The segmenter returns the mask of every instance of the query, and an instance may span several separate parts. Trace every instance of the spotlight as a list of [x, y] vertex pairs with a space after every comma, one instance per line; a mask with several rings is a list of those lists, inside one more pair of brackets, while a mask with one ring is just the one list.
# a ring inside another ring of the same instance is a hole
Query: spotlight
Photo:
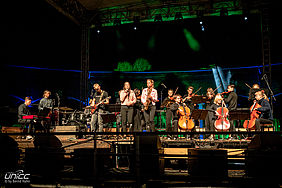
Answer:
[[203, 31], [205, 31], [205, 29], [203, 25], [201, 27], [202, 32]]
[[100, 32], [99, 28], [97, 31], [98, 35]]
[[200, 25], [204, 24], [202, 23], [204, 22], [200, 21]]
[[245, 15], [244, 20], [247, 21], [248, 19], [247, 15], [246, 17]]
[[136, 26], [132, 29], [137, 30], [137, 27]]
[[162, 17], [161, 14], [156, 14], [155, 19], [154, 17], [154, 22], [161, 22], [162, 21]]

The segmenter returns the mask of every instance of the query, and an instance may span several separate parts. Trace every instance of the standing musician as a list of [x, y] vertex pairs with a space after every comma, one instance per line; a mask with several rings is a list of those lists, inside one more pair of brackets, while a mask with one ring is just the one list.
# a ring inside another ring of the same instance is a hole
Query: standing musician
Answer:
[[[238, 95], [234, 92], [234, 90], [235, 86], [231, 84], [227, 86], [227, 93], [226, 91], [227, 98], [224, 98], [224, 101], [227, 106], [227, 107], [229, 111], [236, 110], [237, 106]], [[232, 131], [232, 132], [236, 130], [234, 125], [234, 121], [230, 121], [230, 131]], [[234, 139], [235, 134], [234, 136], [233, 134], [230, 138], [230, 139]]]
[[133, 121], [134, 127], [134, 131], [137, 132], [141, 132], [143, 128], [144, 124], [145, 126], [144, 113], [142, 111], [141, 93], [141, 91], [139, 89], [135, 88], [134, 91], [136, 98], [136, 103], [134, 105]]
[[127, 132], [126, 130], [127, 121], [129, 125], [129, 131], [132, 131], [133, 127], [132, 128], [133, 120], [133, 106], [136, 102], [136, 97], [134, 91], [130, 89], [130, 84], [129, 82], [125, 82], [124, 84], [123, 91], [122, 89], [120, 93], [121, 109], [122, 129], [122, 132]]
[[[98, 105], [92, 115], [90, 125], [91, 123], [91, 131], [94, 132], [98, 130], [98, 132], [103, 132], [103, 120], [101, 114], [104, 113], [105, 108], [104, 105], [105, 104], [109, 104], [108, 94], [106, 91], [102, 90], [99, 84], [97, 83], [96, 82], [93, 86], [94, 90], [92, 90], [91, 95], [90, 106]], [[105, 102], [102, 102], [102, 100], [105, 100]], [[95, 90], [95, 94], [94, 92]], [[100, 103], [101, 102], [103, 103]]]
[[39, 112], [39, 116], [41, 116], [45, 117], [41, 123], [43, 127], [44, 127], [47, 132], [49, 132], [51, 121], [51, 116], [53, 108], [53, 100], [49, 98], [51, 94], [52, 93], [48, 90], [45, 90], [43, 94], [43, 98], [40, 101], [38, 106]]
[[[178, 115], [177, 111], [178, 113], [178, 109], [181, 105], [182, 99], [181, 100], [181, 95], [178, 94], [174, 96], [174, 99], [175, 103], [172, 103], [170, 107], [170, 111], [172, 112], [172, 130], [170, 131], [175, 132], [179, 131], [178, 130], [178, 119], [179, 119]], [[174, 134], [173, 139], [177, 139], [177, 135], [175, 135]]]
[[147, 79], [147, 88], [144, 88], [142, 92], [141, 99], [141, 101], [144, 106], [144, 115], [146, 124], [146, 128], [153, 132], [155, 131], [154, 119], [156, 108], [156, 102], [158, 102], [158, 96], [157, 91], [158, 90], [154, 89], [154, 81], [151, 79]]
[[183, 98], [182, 102], [184, 102], [190, 109], [191, 110], [195, 109], [194, 108], [194, 105], [192, 104], [192, 100], [194, 87], [190, 86], [187, 88], [187, 94], [183, 96]]
[[[206, 95], [209, 100], [206, 103], [206, 109], [209, 109], [210, 107], [214, 102], [215, 95], [214, 92], [213, 88], [208, 88], [207, 91]], [[211, 119], [210, 120], [209, 115], [207, 115], [205, 119], [205, 130], [208, 131], [214, 131], [214, 129], [212, 129], [213, 125], [211, 121], [210, 123]]]
[[261, 112], [260, 117], [261, 118], [256, 119], [255, 122], [255, 127], [257, 131], [261, 131], [261, 124], [272, 124], [273, 122], [273, 116], [271, 108], [271, 106], [268, 100], [264, 98], [264, 93], [261, 91], [259, 91], [255, 93], [255, 98], [258, 103], [261, 107], [259, 108], [253, 109]]
[[[28, 129], [28, 133], [30, 134], [33, 129], [34, 132], [34, 124], [33, 124], [31, 119], [23, 119], [23, 116], [26, 116], [31, 114], [29, 108], [30, 103], [31, 105], [31, 98], [29, 97], [25, 97], [25, 102], [18, 107], [18, 122], [22, 124], [23, 124], [23, 129], [26, 124], [30, 125], [29, 126]], [[28, 140], [32, 139], [32, 136], [28, 135], [26, 138]]]
[[172, 131], [171, 130], [171, 122], [173, 117], [173, 113], [170, 108], [170, 107], [175, 101], [173, 96], [174, 92], [173, 94], [173, 89], [169, 89], [168, 92], [168, 97], [165, 98], [160, 107], [162, 108], [166, 108], [166, 132]]

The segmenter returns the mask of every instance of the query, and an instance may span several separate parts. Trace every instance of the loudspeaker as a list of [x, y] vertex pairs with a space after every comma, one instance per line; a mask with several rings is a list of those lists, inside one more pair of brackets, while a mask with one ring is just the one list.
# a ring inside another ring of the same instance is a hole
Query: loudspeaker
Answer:
[[164, 158], [159, 156], [159, 154], [164, 154], [164, 150], [161, 146], [161, 142], [159, 136], [146, 136], [142, 135], [144, 136], [136, 136], [135, 139], [135, 171], [136, 175], [144, 178], [157, 177], [162, 174], [163, 174], [164, 170]]
[[278, 149], [282, 149], [282, 136], [278, 135], [271, 135], [265, 134], [267, 135], [255, 135], [253, 139], [251, 141], [248, 146], [248, 149], [273, 149], [277, 150]]
[[191, 176], [212, 177], [227, 177], [228, 175], [227, 150], [207, 149], [188, 149], [188, 172]]
[[[74, 157], [73, 155], [74, 163], [74, 173], [83, 178], [90, 178], [94, 176], [95, 174], [99, 177], [103, 177], [107, 169], [113, 168], [113, 161], [112, 156], [108, 155], [104, 155], [111, 152], [111, 148], [97, 148], [97, 154], [95, 159], [94, 153], [94, 149], [88, 148], [77, 148], [79, 149], [74, 149]], [[94, 169], [94, 162], [96, 159], [96, 169]]]

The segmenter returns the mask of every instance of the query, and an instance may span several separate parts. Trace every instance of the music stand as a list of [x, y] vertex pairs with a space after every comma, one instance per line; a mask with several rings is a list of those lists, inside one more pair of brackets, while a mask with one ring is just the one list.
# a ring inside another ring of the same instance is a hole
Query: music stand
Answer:
[[194, 109], [193, 111], [192, 109], [191, 117], [195, 120], [205, 120], [206, 116], [207, 116], [208, 110], [202, 109]]
[[229, 113], [229, 119], [232, 120], [246, 120], [250, 119], [250, 110], [248, 109], [237, 109], [235, 110], [231, 110]]
[[209, 98], [205, 96], [193, 96], [191, 99], [193, 104], [196, 104], [205, 103], [211, 99], [207, 99]]
[[106, 105], [105, 106], [105, 110], [111, 112], [120, 112], [121, 108], [121, 104], [108, 104]]
[[106, 113], [102, 113], [104, 114], [101, 114], [102, 120], [103, 118], [103, 123], [106, 124], [107, 123], [111, 123], [116, 121], [116, 117], [115, 114], [111, 114], [110, 112], [110, 114]]

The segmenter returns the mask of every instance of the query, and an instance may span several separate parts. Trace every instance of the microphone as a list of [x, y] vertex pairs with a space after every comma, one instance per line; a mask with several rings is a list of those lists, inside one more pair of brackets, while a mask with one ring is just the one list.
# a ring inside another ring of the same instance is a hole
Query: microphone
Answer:
[[168, 88], [164, 85], [166, 84], [161, 83], [162, 86], [166, 88]]
[[266, 74], [264, 74], [261, 79], [262, 80], [264, 80], [266, 76]]

